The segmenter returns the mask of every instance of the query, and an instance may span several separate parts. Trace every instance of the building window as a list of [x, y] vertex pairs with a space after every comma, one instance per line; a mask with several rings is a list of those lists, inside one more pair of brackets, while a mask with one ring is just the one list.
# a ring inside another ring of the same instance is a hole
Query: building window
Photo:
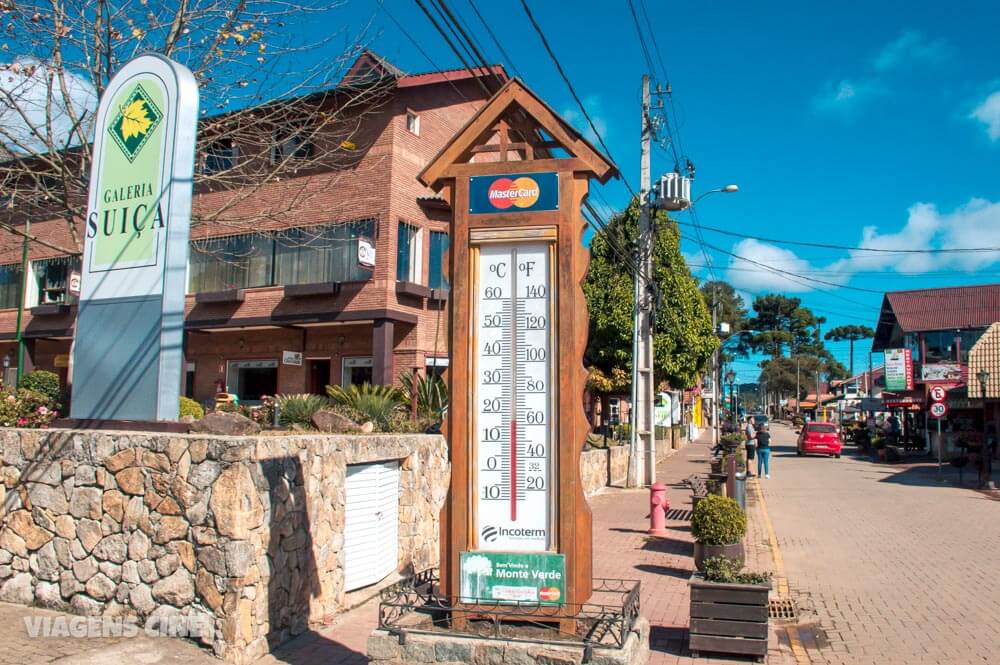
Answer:
[[271, 151], [271, 159], [273, 165], [286, 160], [301, 160], [311, 158], [314, 153], [314, 145], [299, 133], [275, 132], [274, 139], [274, 144]]
[[400, 221], [399, 226], [397, 250], [397, 280], [417, 283], [421, 283], [422, 234], [420, 228]]
[[406, 116], [406, 127], [408, 131], [415, 135], [420, 135], [420, 116], [414, 112], [408, 110]]
[[425, 368], [427, 377], [436, 376], [442, 378], [449, 365], [449, 358], [445, 357], [427, 357], [425, 361]]
[[275, 282], [282, 285], [336, 282], [363, 281], [371, 277], [371, 271], [360, 266], [358, 260], [358, 236], [374, 237], [375, 229], [374, 220], [361, 221], [296, 229], [281, 233], [275, 240]]
[[347, 388], [353, 385], [371, 384], [373, 377], [373, 361], [371, 357], [345, 357], [342, 363], [342, 387]]
[[250, 360], [248, 361], [229, 361], [227, 368], [227, 392], [237, 395], [241, 403], [253, 405], [258, 404], [263, 396], [272, 396], [276, 394], [277, 388], [278, 360]]
[[374, 220], [359, 221], [292, 229], [272, 235], [252, 234], [202, 240], [192, 242], [189, 278], [189, 292], [196, 293], [276, 285], [361, 281], [370, 279], [372, 272], [358, 264], [358, 236], [373, 238], [376, 230]]
[[435, 289], [447, 289], [449, 288], [444, 272], [444, 268], [442, 264], [445, 251], [449, 244], [449, 238], [447, 232], [431, 231], [429, 240], [430, 244], [429, 248], [428, 287]]
[[69, 301], [68, 284], [70, 272], [80, 270], [80, 260], [76, 257], [58, 257], [50, 259], [39, 260], [32, 262], [31, 266], [34, 277], [36, 292], [32, 306], [48, 304], [61, 304]]
[[231, 139], [221, 139], [210, 144], [206, 150], [203, 160], [202, 172], [208, 175], [232, 169], [236, 164], [238, 157], [238, 148]]
[[20, 264], [12, 264], [0, 266], [0, 309], [17, 308], [22, 284], [22, 273]]
[[273, 240], [265, 236], [249, 234], [195, 241], [191, 243], [189, 287], [189, 293], [224, 291], [233, 289], [265, 286], [273, 283]]

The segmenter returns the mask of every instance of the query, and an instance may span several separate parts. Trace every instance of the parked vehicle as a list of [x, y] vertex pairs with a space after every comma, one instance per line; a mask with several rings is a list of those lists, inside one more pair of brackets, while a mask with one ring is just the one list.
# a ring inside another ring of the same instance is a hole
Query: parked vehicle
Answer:
[[817, 423], [813, 422], [805, 424], [798, 439], [797, 450], [797, 455], [814, 454], [824, 454], [838, 458], [841, 456], [843, 442], [839, 428], [834, 423]]
[[762, 413], [756, 413], [751, 416], [754, 420], [755, 424], [755, 427], [760, 428], [760, 427], [769, 423], [769, 417]]

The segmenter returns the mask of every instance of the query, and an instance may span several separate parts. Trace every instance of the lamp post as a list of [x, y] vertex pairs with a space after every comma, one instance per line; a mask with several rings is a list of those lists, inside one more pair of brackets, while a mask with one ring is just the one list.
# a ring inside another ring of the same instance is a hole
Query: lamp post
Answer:
[[[718, 385], [720, 381], [719, 362], [719, 349], [723, 342], [713, 352], [712, 361], [712, 443], [714, 447], [719, 444], [718, 403], [720, 395]], [[696, 197], [691, 203], [691, 208], [700, 200], [713, 193], [739, 193], [739, 186], [735, 184], [728, 184], [721, 187], [708, 190]], [[713, 334], [720, 335], [719, 325], [717, 321], [717, 286], [714, 286], [711, 307]]]
[[735, 415], [734, 388], [734, 383], [736, 375], [734, 371], [731, 369], [725, 373], [725, 381], [730, 385], [730, 398], [729, 403], [731, 414], [731, 420], [735, 423], [734, 413]]
[[979, 382], [981, 398], [983, 403], [982, 411], [983, 419], [983, 431], [984, 435], [980, 451], [981, 458], [980, 473], [980, 488], [985, 489], [993, 489], [992, 474], [992, 462], [993, 452], [988, 440], [989, 434], [987, 424], [987, 407], [986, 403], [987, 385], [991, 374], [986, 370], [982, 368], [976, 375]]
[[9, 353], [4, 356], [2, 363], [3, 373], [0, 377], [0, 385], [3, 385], [6, 379], [11, 362], [11, 358]]

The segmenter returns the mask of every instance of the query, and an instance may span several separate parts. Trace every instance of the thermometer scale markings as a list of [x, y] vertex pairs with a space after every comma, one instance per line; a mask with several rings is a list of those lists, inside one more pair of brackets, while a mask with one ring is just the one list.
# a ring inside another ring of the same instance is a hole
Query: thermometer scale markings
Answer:
[[491, 246], [482, 247], [479, 254], [480, 287], [479, 291], [477, 357], [477, 464], [482, 482], [477, 493], [476, 519], [481, 549], [512, 551], [544, 551], [550, 547], [550, 462], [549, 389], [549, 249], [547, 245]]

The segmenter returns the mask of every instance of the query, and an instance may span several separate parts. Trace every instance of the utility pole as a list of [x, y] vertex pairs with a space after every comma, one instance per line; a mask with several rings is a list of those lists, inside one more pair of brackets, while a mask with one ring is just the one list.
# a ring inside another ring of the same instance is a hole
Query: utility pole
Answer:
[[[713, 353], [712, 360], [712, 440], [713, 448], [718, 445], [719, 441], [718, 404], [719, 392], [718, 388], [719, 368], [719, 347], [717, 346]], [[717, 336], [719, 330], [717, 318], [717, 300], [716, 296], [717, 288], [713, 286], [712, 315], [712, 320], [713, 334]]]
[[632, 388], [633, 422], [630, 433], [629, 487], [638, 487], [655, 482], [655, 430], [653, 417], [654, 379], [652, 312], [652, 303], [649, 298], [650, 286], [646, 280], [653, 275], [652, 254], [652, 226], [650, 218], [649, 197], [651, 186], [650, 161], [650, 149], [652, 130], [649, 114], [650, 108], [649, 75], [642, 75], [641, 145], [640, 174], [640, 212], [634, 290]]

